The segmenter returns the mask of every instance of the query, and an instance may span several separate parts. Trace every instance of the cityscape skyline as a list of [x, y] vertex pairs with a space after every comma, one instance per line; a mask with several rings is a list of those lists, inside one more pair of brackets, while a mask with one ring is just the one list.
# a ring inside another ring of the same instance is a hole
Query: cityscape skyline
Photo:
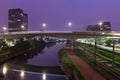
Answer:
[[120, 4], [120, 0], [62, 0], [7, 0], [1, 0], [0, 3], [0, 61], [1, 65], [0, 70], [0, 80], [97, 80], [120, 80], [120, 26], [119, 28], [120, 22], [120, 9], [119, 11]]
[[[109, 21], [111, 22], [111, 26], [113, 31], [117, 31], [120, 30], [119, 26], [120, 24], [120, 20], [119, 22], [120, 16], [120, 10], [118, 10], [119, 6], [119, 0], [113, 1], [108, 1], [100, 0], [102, 1], [91, 0], [93, 1], [81, 0], [82, 1], [76, 0], [75, 1], [71, 0], [58, 1], [54, 0], [52, 1], [46, 0], [38, 0], [34, 1], [32, 0], [28, 2], [29, 1], [22, 1], [24, 0], [17, 1], [19, 0], [13, 1], [5, 0], [7, 1], [0, 1], [0, 6], [1, 4], [0, 11], [1, 9], [0, 20], [0, 28], [5, 27], [3, 26], [8, 26], [8, 12], [9, 8], [13, 9], [14, 8], [21, 8], [26, 14], [27, 12], [29, 16], [28, 19], [28, 30], [41, 30], [42, 26], [42, 23], [46, 23], [46, 30], [64, 30], [62, 31], [69, 30], [73, 30], [85, 31], [87, 26], [92, 24], [96, 24], [100, 22], [101, 21]], [[67, 24], [69, 23], [70, 22], [72, 23], [72, 27], [69, 28]]]

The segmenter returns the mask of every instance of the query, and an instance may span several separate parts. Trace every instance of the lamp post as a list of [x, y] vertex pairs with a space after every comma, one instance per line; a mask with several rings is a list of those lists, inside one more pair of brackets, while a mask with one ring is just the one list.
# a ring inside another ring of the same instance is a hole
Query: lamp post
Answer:
[[3, 29], [3, 32], [5, 32], [7, 31], [7, 27], [3, 27], [2, 31]]
[[46, 23], [43, 23], [42, 26], [42, 30], [44, 31], [46, 27]]
[[99, 22], [100, 30], [101, 32], [102, 28], [103, 23], [101, 22]]
[[71, 21], [70, 23], [69, 21], [68, 26], [71, 27], [72, 25]]
[[70, 28], [72, 27], [72, 22], [68, 22], [67, 27], [68, 25], [68, 29], [70, 32]]
[[21, 25], [21, 29], [24, 30], [25, 30], [25, 26], [23, 25]]

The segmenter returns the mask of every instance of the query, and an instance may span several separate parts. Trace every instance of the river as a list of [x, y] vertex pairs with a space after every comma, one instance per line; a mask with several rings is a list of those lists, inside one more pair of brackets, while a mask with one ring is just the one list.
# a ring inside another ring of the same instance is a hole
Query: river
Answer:
[[[4, 64], [7, 68], [8, 69], [7, 72], [4, 77], [4, 80], [68, 80], [66, 76], [63, 74], [52, 74], [56, 71], [54, 71], [55, 68], [57, 72], [58, 71], [63, 72], [61, 68], [60, 69], [60, 64], [58, 58], [58, 53], [61, 48], [65, 46], [65, 44], [64, 43], [60, 44], [61, 43], [50, 46], [45, 46], [44, 49], [38, 52], [37, 50], [36, 54], [34, 51], [34, 53], [30, 52], [24, 53], [24, 55], [22, 55], [17, 58], [13, 59], [8, 62]], [[58, 69], [59, 67], [59, 71]]]

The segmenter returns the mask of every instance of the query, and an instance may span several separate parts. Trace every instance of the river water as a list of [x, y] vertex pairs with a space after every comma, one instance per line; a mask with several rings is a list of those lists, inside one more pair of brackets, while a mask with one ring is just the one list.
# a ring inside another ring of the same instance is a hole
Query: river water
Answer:
[[40, 66], [59, 66], [60, 64], [59, 65], [58, 55], [58, 51], [65, 45], [63, 44], [56, 44], [58, 45], [54, 45], [51, 47], [45, 47], [44, 50], [43, 54], [39, 54], [30, 59], [28, 59], [27, 63], [30, 64]]
[[[39, 52], [35, 53], [31, 55], [27, 55], [30, 53], [26, 53], [20, 57], [14, 59], [6, 63], [5, 66], [8, 67], [7, 73], [5, 75], [4, 80], [68, 80], [66, 76], [63, 74], [64, 75], [59, 74], [55, 74], [47, 73], [47, 71], [39, 72], [39, 69], [38, 71], [34, 68], [40, 69], [39, 67], [55, 66], [60, 67], [60, 64], [58, 58], [58, 52], [61, 48], [65, 46], [65, 44], [63, 43], [61, 44], [56, 44], [51, 46], [47, 46], [42, 50]], [[31, 70], [26, 68], [29, 68], [29, 66], [31, 67], [32, 65], [32, 69]]]

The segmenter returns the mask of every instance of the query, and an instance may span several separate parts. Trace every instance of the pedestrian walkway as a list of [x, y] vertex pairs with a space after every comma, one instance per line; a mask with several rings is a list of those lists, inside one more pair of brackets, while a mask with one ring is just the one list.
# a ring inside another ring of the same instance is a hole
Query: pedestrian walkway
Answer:
[[98, 73], [92, 68], [81, 59], [73, 53], [73, 51], [69, 49], [65, 49], [68, 54], [68, 55], [71, 59], [76, 65], [80, 71], [81, 71], [84, 76], [86, 80], [105, 80], [105, 78]]

